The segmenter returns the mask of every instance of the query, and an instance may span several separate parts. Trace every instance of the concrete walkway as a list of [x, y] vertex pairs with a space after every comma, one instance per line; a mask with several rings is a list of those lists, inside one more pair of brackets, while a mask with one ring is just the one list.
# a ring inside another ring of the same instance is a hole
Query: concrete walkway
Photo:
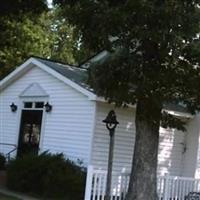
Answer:
[[0, 193], [2, 193], [2, 194], [18, 198], [21, 200], [39, 200], [39, 199], [24, 195], [23, 194], [10, 191], [7, 189], [3, 187], [0, 187]]

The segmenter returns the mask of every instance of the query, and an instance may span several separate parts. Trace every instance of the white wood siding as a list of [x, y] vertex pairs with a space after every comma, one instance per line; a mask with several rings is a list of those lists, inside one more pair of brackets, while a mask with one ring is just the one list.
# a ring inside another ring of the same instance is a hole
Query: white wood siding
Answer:
[[[48, 100], [53, 106], [53, 110], [49, 113], [45, 113], [45, 117], [43, 125], [43, 132], [41, 136], [41, 146], [40, 144], [41, 151], [49, 150], [54, 153], [59, 152], [63, 152], [68, 157], [72, 159], [82, 159], [86, 165], [89, 160], [89, 156], [92, 133], [93, 120], [95, 108], [95, 102], [89, 101], [87, 97], [73, 89], [57, 79], [37, 67], [34, 67], [19, 79], [17, 80], [0, 93], [0, 142], [18, 144], [18, 138], [20, 118], [20, 106], [16, 113], [11, 113], [9, 105], [13, 102], [19, 106], [21, 101], [19, 94], [32, 83], [38, 83], [45, 91], [49, 96]], [[0, 145], [0, 151], [6, 152], [9, 150]]]
[[192, 130], [193, 134], [196, 137], [190, 137], [190, 140], [193, 140], [193, 146], [189, 147], [191, 148], [190, 152], [194, 154], [194, 156], [193, 154], [195, 160], [191, 160], [191, 158], [188, 158], [188, 162], [191, 162], [192, 167], [190, 168], [194, 169], [195, 167], [195, 178], [200, 178], [200, 113], [198, 113], [194, 118], [194, 119], [190, 124], [190, 129]]
[[195, 173], [196, 167], [199, 168], [200, 168], [200, 162], [197, 162], [197, 158], [199, 141], [199, 131], [200, 125], [199, 120], [200, 122], [200, 116], [198, 115], [188, 121], [187, 124], [186, 141], [184, 158], [183, 171], [184, 176], [189, 177], [195, 177]]
[[[134, 122], [135, 118], [135, 109], [126, 108], [124, 109], [115, 109], [119, 123], [120, 123], [116, 129], [114, 157], [113, 169], [116, 171], [130, 171], [130, 165], [131, 167], [133, 149], [134, 145], [135, 135], [135, 126]], [[182, 171], [183, 155], [183, 145], [180, 143], [184, 143], [185, 138], [183, 132], [176, 131], [173, 129], [166, 129], [160, 128], [160, 139], [158, 161], [158, 174], [163, 174], [167, 173], [171, 175], [180, 175]], [[108, 131], [102, 121], [106, 116], [110, 109], [115, 108], [111, 105], [107, 105], [103, 103], [97, 103], [97, 115], [95, 132], [93, 144], [92, 164], [97, 168], [103, 169], [107, 169], [107, 163], [109, 140], [109, 136]]]
[[182, 176], [182, 172], [184, 155], [185, 136], [185, 132], [179, 131], [175, 129], [168, 129], [160, 128], [160, 139], [159, 144], [158, 163], [158, 173], [159, 175], [163, 175], [168, 174], [174, 176]]

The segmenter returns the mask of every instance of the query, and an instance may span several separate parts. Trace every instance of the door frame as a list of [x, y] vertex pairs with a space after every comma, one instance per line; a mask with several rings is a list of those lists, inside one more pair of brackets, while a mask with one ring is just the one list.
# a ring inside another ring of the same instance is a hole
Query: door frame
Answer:
[[[21, 114], [20, 127], [19, 136], [17, 152], [17, 156], [23, 155], [23, 152], [20, 152], [20, 149], [18, 148], [22, 147], [24, 138], [25, 135], [23, 134], [25, 133], [24, 130], [24, 126], [27, 121], [27, 117], [29, 118], [30, 115], [35, 115], [37, 116], [32, 116], [31, 119], [30, 123], [33, 123], [34, 125], [34, 117], [39, 117], [37, 123], [39, 126], [39, 141], [37, 143], [37, 151], [35, 151], [36, 149], [33, 151], [36, 153], [33, 153], [38, 155], [40, 147], [39, 149], [39, 147], [41, 135], [41, 131], [42, 123], [43, 111], [44, 113], [43, 109], [22, 109]], [[31, 148], [30, 150], [29, 148], [30, 152], [32, 152]]]
[[[39, 147], [38, 154], [42, 153], [43, 151], [43, 147], [45, 128], [46, 117], [46, 113], [44, 108], [40, 109], [39, 108], [35, 109], [35, 108], [32, 109], [24, 108], [24, 102], [45, 102], [49, 101], [49, 98], [47, 97], [20, 97], [20, 99], [18, 107], [19, 111], [17, 119], [17, 125], [16, 130], [17, 132], [15, 140], [15, 143], [18, 147], [18, 143], [20, 136], [21, 120], [22, 114], [22, 110], [43, 110], [41, 125], [40, 139], [39, 143]], [[16, 154], [17, 156], [17, 151]]]

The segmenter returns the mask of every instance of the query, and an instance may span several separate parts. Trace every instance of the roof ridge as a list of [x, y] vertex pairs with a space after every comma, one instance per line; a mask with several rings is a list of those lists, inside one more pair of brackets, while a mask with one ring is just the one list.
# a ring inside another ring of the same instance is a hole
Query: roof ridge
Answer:
[[80, 68], [79, 65], [70, 64], [68, 63], [64, 63], [64, 62], [52, 59], [42, 57], [38, 56], [31, 55], [30, 57], [32, 58], [41, 59], [45, 61], [47, 61], [60, 64], [64, 65], [68, 65], [68, 66]]

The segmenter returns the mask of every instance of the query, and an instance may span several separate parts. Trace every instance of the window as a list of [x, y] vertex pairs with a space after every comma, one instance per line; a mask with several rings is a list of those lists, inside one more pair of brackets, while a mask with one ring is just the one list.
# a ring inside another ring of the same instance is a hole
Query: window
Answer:
[[44, 108], [44, 102], [24, 102], [24, 108], [31, 109], [40, 109], [40, 110]]
[[43, 108], [44, 106], [44, 102], [35, 102], [35, 108]]
[[32, 102], [24, 102], [24, 108], [32, 108], [33, 104]]

